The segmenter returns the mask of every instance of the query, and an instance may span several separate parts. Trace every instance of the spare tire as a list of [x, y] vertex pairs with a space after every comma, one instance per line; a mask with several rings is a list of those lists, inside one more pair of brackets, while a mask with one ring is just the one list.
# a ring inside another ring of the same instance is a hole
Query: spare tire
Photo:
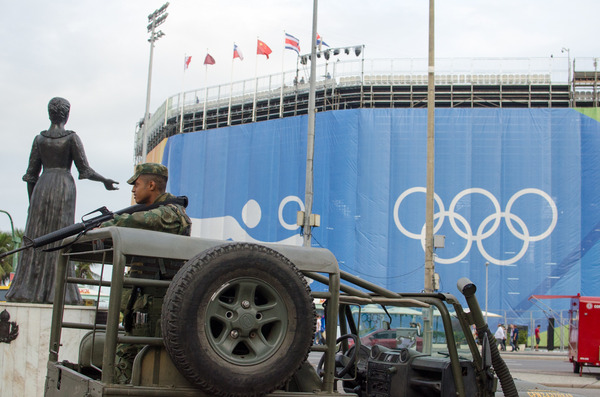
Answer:
[[187, 261], [174, 278], [166, 294], [162, 310], [162, 330], [166, 349], [179, 371], [193, 384], [214, 395], [229, 396], [259, 396], [274, 390], [289, 380], [308, 356], [315, 331], [315, 307], [306, 281], [294, 264], [278, 252], [261, 245], [245, 243], [232, 243], [209, 249]]

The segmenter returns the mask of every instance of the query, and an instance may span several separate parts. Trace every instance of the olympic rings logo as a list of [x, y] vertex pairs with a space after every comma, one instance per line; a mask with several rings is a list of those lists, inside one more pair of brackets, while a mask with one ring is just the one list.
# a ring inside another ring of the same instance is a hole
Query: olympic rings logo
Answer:
[[[504, 211], [501, 211], [500, 204], [494, 195], [482, 188], [470, 188], [462, 191], [456, 195], [452, 201], [447, 211], [440, 197], [434, 193], [434, 199], [440, 210], [434, 214], [434, 233], [439, 231], [447, 217], [455, 233], [466, 240], [465, 248], [460, 254], [452, 258], [436, 258], [436, 262], [443, 264], [451, 264], [462, 260], [470, 251], [474, 242], [485, 259], [491, 263], [498, 265], [510, 265], [521, 259], [525, 254], [531, 242], [543, 240], [552, 233], [557, 223], [558, 215], [556, 204], [549, 195], [540, 189], [530, 188], [523, 189], [515, 193], [509, 200]], [[552, 221], [545, 231], [537, 235], [531, 235], [524, 221], [519, 217], [511, 212], [512, 207], [519, 198], [528, 194], [534, 194], [539, 196], [547, 202], [552, 212]], [[483, 240], [491, 236], [499, 227], [503, 218], [509, 230], [514, 236], [523, 241], [523, 245], [520, 251], [512, 258], [505, 260], [501, 260], [493, 257], [487, 253], [483, 245]], [[478, 227], [475, 235], [470, 224], [463, 216], [454, 211], [460, 200], [470, 194], [481, 194], [490, 200], [494, 208], [495, 212], [485, 218]], [[413, 187], [402, 193], [395, 202], [393, 213], [394, 221], [397, 227], [403, 234], [412, 239], [421, 240], [421, 245], [425, 250], [425, 224], [420, 233], [414, 233], [407, 230], [400, 221], [398, 213], [400, 206], [405, 198], [414, 193], [425, 193], [426, 189], [422, 187]], [[520, 228], [520, 232], [515, 228], [513, 221]], [[492, 222], [490, 229], [485, 228]], [[462, 228], [458, 226], [457, 222], [461, 224]]]

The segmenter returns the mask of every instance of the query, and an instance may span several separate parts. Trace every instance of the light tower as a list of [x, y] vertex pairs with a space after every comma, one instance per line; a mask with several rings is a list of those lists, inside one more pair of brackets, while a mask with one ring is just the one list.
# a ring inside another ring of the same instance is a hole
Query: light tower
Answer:
[[148, 16], [148, 24], [147, 29], [150, 34], [150, 38], [148, 40], [150, 43], [149, 67], [148, 72], [147, 95], [143, 126], [142, 143], [142, 153], [141, 162], [145, 161], [147, 154], [147, 135], [150, 116], [149, 112], [151, 92], [151, 87], [152, 67], [154, 43], [165, 34], [161, 31], [154, 30], [165, 21], [168, 15], [165, 11], [169, 5], [169, 1]]

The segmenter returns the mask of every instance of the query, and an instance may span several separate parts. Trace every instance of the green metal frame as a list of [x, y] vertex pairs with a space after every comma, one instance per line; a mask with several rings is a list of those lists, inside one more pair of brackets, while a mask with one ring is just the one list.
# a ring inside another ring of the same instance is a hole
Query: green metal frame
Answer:
[[[57, 265], [50, 341], [49, 366], [59, 367], [76, 377], [77, 373], [63, 366], [59, 361], [62, 328], [105, 330], [105, 338], [101, 378], [99, 382], [86, 378], [90, 383], [103, 390], [100, 395], [118, 395], [123, 392], [129, 395], [153, 395], [150, 389], [143, 387], [135, 387], [114, 384], [115, 354], [118, 343], [163, 345], [162, 338], [136, 337], [119, 334], [119, 318], [121, 302], [121, 291], [124, 286], [137, 286], [160, 287], [168, 286], [169, 281], [152, 280], [124, 277], [126, 256], [135, 256], [155, 257], [186, 260], [207, 249], [228, 243], [227, 241], [205, 239], [181, 236], [128, 228], [109, 227], [91, 231], [71, 245], [61, 251]], [[320, 395], [325, 396], [334, 395], [334, 382], [336, 319], [339, 305], [340, 275], [337, 261], [330, 251], [318, 248], [307, 248], [274, 244], [262, 244], [277, 251], [294, 263], [304, 275], [319, 275], [319, 279], [326, 279], [329, 286], [329, 292], [313, 293], [313, 297], [328, 299], [327, 311], [326, 338], [330, 343], [313, 347], [313, 351], [322, 351], [325, 355], [324, 374]], [[63, 322], [65, 292], [67, 283], [111, 286], [106, 326]], [[67, 277], [67, 269], [70, 258], [80, 261], [105, 264], [110, 263], [113, 265], [111, 282], [89, 280]], [[188, 395], [191, 389], [187, 388], [179, 391], [160, 389], [156, 395]], [[68, 238], [63, 243], [74, 242], [75, 238]]]
[[[77, 379], [79, 384], [88, 382], [92, 396], [117, 395], [204, 395], [201, 391], [188, 387], [164, 388], [114, 384], [115, 352], [119, 343], [130, 343], [163, 346], [163, 338], [156, 338], [125, 336], [119, 332], [119, 318], [121, 302], [121, 291], [124, 286], [166, 287], [170, 281], [153, 280], [124, 277], [126, 258], [130, 256], [154, 257], [187, 260], [205, 250], [229, 242], [165, 234], [135, 229], [110, 227], [92, 230], [62, 251], [57, 264], [54, 305], [52, 319], [47, 383], [51, 382], [57, 371], [64, 371], [63, 384], [68, 379]], [[454, 340], [450, 314], [444, 302], [453, 305], [463, 332], [465, 333], [479, 380], [482, 372], [482, 360], [477, 346], [470, 336], [471, 317], [464, 313], [456, 298], [450, 294], [402, 294], [393, 292], [340, 270], [333, 254], [326, 249], [289, 246], [274, 244], [262, 244], [277, 251], [293, 262], [304, 275], [328, 286], [328, 292], [312, 292], [313, 297], [328, 300], [325, 307], [326, 327], [326, 345], [312, 345], [312, 351], [323, 352], [325, 356], [321, 389], [312, 393], [273, 392], [270, 396], [335, 396], [339, 394], [334, 390], [335, 372], [336, 337], [338, 320], [343, 334], [350, 328], [356, 330], [352, 317], [347, 314], [346, 305], [371, 303], [393, 306], [405, 306], [436, 307], [440, 313], [448, 342]], [[99, 381], [87, 377], [69, 368], [59, 361], [62, 328], [105, 330], [105, 337], [101, 377]], [[64, 298], [67, 283], [73, 283], [111, 286], [106, 326], [63, 322]], [[67, 277], [67, 268], [70, 258], [79, 261], [113, 265], [111, 282], [90, 280]], [[456, 344], [448, 343], [448, 350], [457, 396], [466, 396]], [[343, 350], [348, 348], [347, 341], [343, 344]], [[64, 242], [73, 242], [72, 237]], [[342, 284], [342, 280], [353, 285]]]

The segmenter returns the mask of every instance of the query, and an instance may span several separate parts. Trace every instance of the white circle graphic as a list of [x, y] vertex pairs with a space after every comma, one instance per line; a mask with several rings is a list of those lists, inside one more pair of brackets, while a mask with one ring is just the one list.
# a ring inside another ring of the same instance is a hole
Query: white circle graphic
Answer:
[[[300, 211], [305, 211], [305, 206], [301, 199], [296, 196], [286, 196], [281, 202], [279, 206], [278, 213], [278, 218], [280, 223], [285, 229], [290, 230], [295, 230], [300, 227], [295, 223], [291, 224], [286, 222], [283, 218], [283, 210], [286, 205], [291, 202], [297, 203], [300, 208]], [[295, 217], [294, 220], [295, 222]]]
[[[424, 228], [420, 234], [413, 233], [404, 228], [399, 219], [398, 210], [403, 200], [409, 195], [413, 193], [426, 193], [426, 188], [422, 187], [414, 187], [407, 190], [400, 195], [396, 201], [394, 207], [393, 213], [394, 221], [399, 230], [404, 234], [409, 237], [413, 239], [420, 239], [425, 237]], [[444, 212], [444, 207], [443, 203], [438, 195], [434, 193], [434, 199], [438, 205], [440, 209], [440, 211]], [[443, 221], [442, 217], [440, 224], [435, 227], [438, 231]]]
[[262, 215], [260, 206], [257, 201], [251, 199], [246, 203], [242, 209], [242, 219], [244, 223], [247, 227], [252, 228], [256, 227], [260, 221]]

